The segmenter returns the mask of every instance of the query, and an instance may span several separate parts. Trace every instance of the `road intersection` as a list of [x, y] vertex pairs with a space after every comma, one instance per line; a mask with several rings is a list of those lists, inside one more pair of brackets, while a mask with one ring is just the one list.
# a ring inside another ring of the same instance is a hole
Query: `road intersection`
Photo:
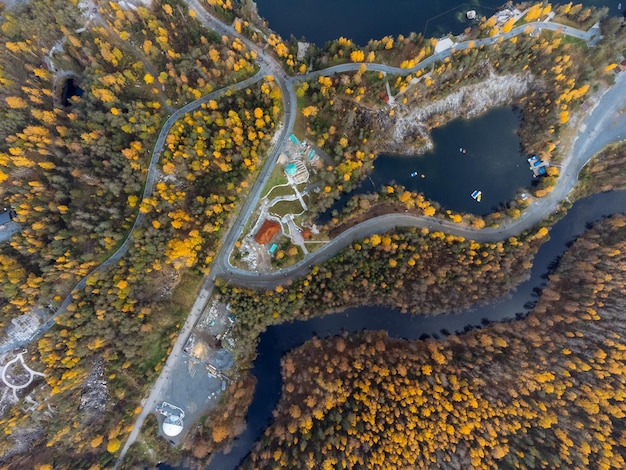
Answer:
[[[594, 131], [579, 133], [571, 150], [562, 165], [565, 169], [553, 191], [543, 198], [534, 201], [520, 217], [495, 229], [476, 229], [435, 218], [408, 214], [388, 214], [367, 220], [346, 231], [292, 267], [276, 272], [262, 275], [234, 267], [229, 260], [234, 245], [253, 211], [295, 121], [296, 109], [295, 84], [301, 81], [334, 74], [356, 71], [361, 67], [361, 63], [348, 63], [294, 77], [286, 77], [281, 66], [259, 46], [208, 14], [196, 0], [186, 0], [187, 5], [196, 12], [197, 17], [204, 25], [220, 33], [239, 37], [251, 50], [255, 50], [262, 69], [269, 72], [282, 89], [285, 117], [277, 141], [240, 211], [239, 215], [223, 238], [222, 247], [174, 346], [163, 370], [151, 392], [120, 455], [116, 466], [120, 464], [129, 447], [135, 440], [145, 419], [157, 403], [172, 368], [180, 356], [186, 340], [212, 293], [217, 277], [226, 277], [232, 282], [255, 288], [272, 288], [289, 280], [306, 274], [312, 264], [320, 263], [330, 258], [339, 250], [351, 244], [354, 240], [402, 226], [431, 228], [478, 241], [492, 241], [505, 239], [531, 228], [556, 210], [561, 200], [565, 198], [576, 182], [579, 171], [595, 153], [626, 131], [626, 116], [619, 113], [626, 105], [626, 74], [620, 74], [614, 86], [605, 93], [585, 120], [585, 127]], [[365, 64], [367, 70], [403, 75], [422, 70], [450, 56], [454, 50], [491, 45], [499, 41], [527, 32], [529, 27], [540, 30], [560, 31], [586, 41], [594, 40], [599, 31], [595, 27], [586, 32], [556, 24], [540, 22], [514, 28], [508, 33], [480, 40], [462, 42], [449, 49], [429, 57], [409, 70], [380, 64]], [[612, 126], [603, 127], [608, 116], [618, 115]]]
[[[249, 49], [256, 52], [259, 71], [252, 77], [208, 94], [174, 111], [165, 122], [155, 143], [147, 173], [142, 201], [151, 196], [158, 173], [158, 164], [168, 132], [177, 120], [210, 100], [219, 98], [226, 93], [244, 89], [266, 77], [272, 77], [282, 90], [284, 120], [276, 138], [276, 144], [268, 156], [237, 217], [231, 224], [222, 240], [222, 246], [210, 272], [206, 277], [191, 311], [184, 324], [160, 375], [143, 403], [143, 408], [137, 417], [134, 427], [122, 450], [116, 463], [117, 468], [137, 436], [145, 419], [154, 409], [167, 385], [171, 371], [183, 357], [183, 346], [210, 298], [218, 277], [226, 277], [233, 282], [251, 287], [270, 288], [306, 273], [311, 265], [325, 261], [357, 239], [402, 226], [433, 228], [477, 241], [492, 241], [505, 239], [529, 229], [554, 212], [575, 184], [580, 170], [597, 151], [626, 134], [626, 114], [620, 113], [626, 106], [626, 73], [619, 74], [614, 85], [600, 99], [592, 112], [588, 114], [572, 148], [562, 165], [564, 169], [553, 191], [543, 198], [535, 200], [521, 216], [496, 228], [477, 229], [430, 217], [407, 214], [388, 214], [367, 220], [344, 232], [296, 265], [278, 272], [261, 275], [236, 268], [230, 264], [229, 255], [256, 205], [289, 135], [295, 123], [296, 107], [295, 85], [299, 82], [333, 74], [357, 71], [363, 65], [369, 70], [401, 75], [415, 73], [451, 56], [454, 51], [474, 47], [488, 46], [520, 34], [526, 34], [530, 29], [557, 31], [588, 42], [597, 39], [599, 31], [596, 25], [586, 32], [551, 22], [534, 22], [519, 26], [506, 33], [483, 39], [458, 43], [454, 47], [430, 56], [411, 68], [401, 68], [371, 63], [348, 63], [294, 77], [287, 77], [281, 65], [260, 46], [209, 14], [198, 0], [184, 0], [188, 7], [196, 13], [196, 18], [206, 27], [225, 35], [238, 37]], [[10, 341], [0, 347], [0, 353], [22, 346], [40, 336], [55, 324], [55, 318], [64, 312], [72, 301], [74, 293], [84, 288], [89, 277], [105, 270], [119, 261], [131, 245], [134, 230], [143, 224], [144, 215], [139, 211], [124, 243], [109, 258], [77, 283], [55, 312], [28, 341]]]

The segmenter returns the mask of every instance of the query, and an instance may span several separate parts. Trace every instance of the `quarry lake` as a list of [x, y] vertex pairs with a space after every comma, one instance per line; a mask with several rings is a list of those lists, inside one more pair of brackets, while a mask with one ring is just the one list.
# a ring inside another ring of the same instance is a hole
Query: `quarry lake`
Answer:
[[[439, 37], [448, 33], [459, 34], [466, 28], [476, 24], [465, 17], [467, 10], [475, 10], [478, 16], [491, 16], [506, 2], [502, 0], [441, 0], [435, 1], [405, 0], [256, 0], [260, 16], [268, 21], [270, 27], [288, 41], [292, 36], [299, 40], [304, 39], [321, 47], [327, 42], [341, 36], [351, 39], [359, 45], [365, 45], [371, 39], [379, 39], [387, 35], [396, 36], [400, 34], [407, 35], [412, 32], [421, 33], [427, 37]], [[608, 0], [585, 0], [580, 2], [585, 6], [608, 7], [611, 14], [621, 15], [622, 11], [618, 10], [619, 2]], [[551, 1], [556, 6], [569, 1]]]
[[[621, 212], [626, 205], [626, 191], [596, 195], [576, 203], [564, 218], [551, 229], [549, 241], [542, 245], [534, 260], [530, 278], [508, 296], [493, 303], [439, 316], [407, 315], [396, 309], [381, 307], [360, 307], [324, 317], [272, 326], [261, 335], [253, 370], [258, 381], [247, 418], [247, 428], [235, 441], [229, 453], [217, 453], [208, 470], [224, 470], [236, 468], [269, 423], [281, 392], [280, 358], [285, 353], [316, 335], [323, 337], [339, 334], [343, 331], [386, 330], [391, 336], [416, 339], [428, 335], [434, 337], [478, 327], [492, 321], [510, 321], [525, 315], [533, 306], [568, 244], [592, 222], [611, 213]], [[519, 189], [531, 186], [533, 178], [515, 132], [519, 125], [520, 115], [512, 108], [498, 108], [471, 120], [455, 120], [432, 132], [434, 148], [424, 155], [412, 157], [378, 156], [371, 179], [366, 179], [357, 191], [370, 192], [384, 184], [395, 182], [415, 191], [423, 192], [426, 198], [437, 202], [447, 209], [478, 214], [490, 213], [500, 204], [511, 200]], [[481, 2], [394, 0], [383, 2], [376, 0], [258, 0], [259, 14], [269, 20], [269, 25], [287, 40], [291, 35], [320, 44], [340, 36], [351, 38], [361, 45], [371, 38], [408, 33], [414, 31], [430, 36], [439, 36], [450, 31], [457, 34], [470, 25], [464, 17], [465, 10], [474, 9], [481, 15], [491, 14], [503, 2], [490, 0]], [[612, 14], [618, 14], [615, 2], [585, 1], [586, 6], [610, 5]], [[469, 196], [476, 189], [482, 190], [482, 200], [479, 204]], [[334, 209], [344, 206], [349, 194]]]
[[[349, 199], [355, 195], [379, 191], [383, 185], [400, 184], [409, 190], [424, 194], [425, 199], [439, 203], [443, 208], [458, 212], [484, 215], [493, 212], [501, 205], [513, 200], [520, 189], [529, 188], [534, 180], [527, 161], [528, 155], [522, 153], [519, 139], [516, 132], [520, 124], [520, 112], [510, 107], [493, 109], [475, 119], [457, 119], [432, 131], [433, 148], [420, 156], [378, 156], [374, 163], [374, 170], [354, 191], [345, 194], [317, 219], [320, 224], [330, 221], [333, 211], [341, 211]], [[481, 203], [474, 200], [470, 195], [477, 190], [482, 192]]]

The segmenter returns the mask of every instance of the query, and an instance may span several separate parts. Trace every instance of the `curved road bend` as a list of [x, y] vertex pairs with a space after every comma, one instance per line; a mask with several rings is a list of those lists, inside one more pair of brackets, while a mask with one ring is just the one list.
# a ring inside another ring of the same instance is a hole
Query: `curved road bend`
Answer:
[[283, 98], [284, 112], [283, 125], [275, 139], [277, 143], [268, 156], [237, 217], [231, 225], [222, 240], [222, 247], [211, 269], [211, 278], [228, 275], [230, 263], [228, 258], [240, 234], [255, 208], [265, 184], [274, 168], [278, 158], [284, 147], [288, 136], [295, 122], [297, 102], [293, 86], [286, 78], [285, 73], [280, 64], [271, 56], [266, 54], [262, 47], [254, 43], [244, 36], [238, 33], [230, 26], [226, 25], [212, 16], [199, 4], [198, 0], [184, 0], [189, 8], [194, 10], [197, 18], [205, 27], [215, 30], [221, 34], [238, 37], [251, 50], [256, 52], [258, 61], [270, 72], [276, 82], [280, 86]]
[[[227, 276], [233, 281], [253, 287], [264, 287], [271, 288], [288, 278], [303, 275], [310, 264], [323, 261], [332, 255], [328, 254], [350, 244], [347, 236], [327, 244], [325, 247], [296, 265], [277, 273], [260, 275], [236, 268], [230, 264], [229, 256], [240, 233], [253, 212], [267, 177], [271, 172], [283, 147], [283, 140], [280, 140], [277, 146], [269, 157], [239, 216], [223, 240], [222, 249], [214, 262], [212, 269], [213, 274]], [[231, 26], [227, 26], [213, 17], [199, 4], [198, 0], [185, 0], [188, 6], [196, 12], [198, 18], [206, 27], [211, 28], [223, 34], [237, 36], [251, 49], [256, 50], [259, 61], [263, 64], [267, 64], [274, 74], [275, 79], [282, 89], [285, 103], [285, 125], [279, 139], [284, 139], [292, 128], [296, 112], [296, 100], [294, 86], [297, 82], [317, 77], [358, 70], [363, 63], [348, 63], [294, 77], [286, 78], [283, 70], [271, 56], [267, 56], [262, 48], [234, 30]], [[491, 45], [502, 39], [507, 39], [523, 33], [530, 25], [536, 30], [543, 29], [562, 32], [587, 41], [595, 36], [596, 30], [583, 31], [553, 23], [533, 22], [514, 28], [507, 33], [483, 39], [458, 43], [452, 48], [430, 56], [411, 68], [407, 69], [372, 63], [365, 63], [367, 70], [404, 75], [424, 69], [436, 62], [451, 56], [454, 50]], [[410, 225], [427, 226], [427, 219], [412, 217]], [[446, 229], [459, 230], [454, 224], [446, 224]], [[355, 230], [355, 239], [359, 237], [359, 230]], [[548, 215], [549, 209], [540, 212]], [[402, 225], [406, 224], [397, 220]]]
[[397, 227], [415, 227], [442, 230], [447, 233], [481, 242], [504, 240], [531, 228], [554, 212], [576, 183], [580, 171], [593, 155], [609, 144], [626, 137], [626, 113], [621, 113], [626, 107], [626, 73], [621, 73], [617, 76], [616, 83], [601, 98], [584, 122], [585, 131], [579, 132], [570, 152], [562, 164], [564, 170], [552, 192], [540, 199], [535, 199], [519, 218], [507, 222], [496, 228], [475, 229], [471, 227], [436, 218], [409, 214], [388, 214], [369, 219], [347, 230], [296, 265], [277, 272], [262, 275], [234, 267], [228, 263], [220, 266], [220, 270], [228, 273], [229, 281], [250, 287], [271, 289], [289, 279], [306, 275], [311, 265], [320, 263], [330, 258], [339, 250], [349, 245], [355, 240], [364, 238], [375, 233], [381, 233]]
[[[195, 10], [200, 21], [207, 27], [227, 35], [239, 37], [249, 48], [256, 51], [261, 68], [254, 76], [236, 84], [215, 91], [187, 104], [173, 113], [164, 124], [154, 147], [147, 175], [142, 201], [151, 196], [157, 172], [156, 166], [167, 135], [173, 124], [182, 116], [212, 99], [218, 98], [228, 91], [237, 91], [259, 81], [269, 71], [281, 88], [283, 96], [285, 117], [283, 126], [278, 137], [278, 143], [270, 154], [237, 219], [224, 238], [223, 247], [215, 263], [214, 272], [223, 274], [232, 273], [234, 279], [240, 282], [258, 280], [258, 276], [232, 267], [228, 261], [228, 256], [238, 236], [253, 210], [264, 184], [284, 146], [284, 142], [295, 121], [296, 109], [296, 99], [292, 84], [294, 79], [286, 80], [281, 66], [270, 56], [266, 55], [263, 49], [207, 13], [197, 0], [185, 0], [189, 7]], [[77, 283], [50, 319], [39, 328], [30, 340], [38, 337], [55, 324], [54, 319], [64, 312], [73, 299], [73, 293], [84, 288], [89, 277], [109, 267], [124, 255], [132, 242], [132, 233], [143, 221], [145, 215], [139, 211], [137, 217], [126, 239], [114, 254]], [[505, 39], [521, 33], [530, 25], [538, 29], [558, 30], [584, 40], [589, 40], [594, 34], [553, 23], [536, 22], [513, 28], [509, 33], [480, 40], [473, 41], [476, 46], [494, 44], [502, 35]], [[428, 66], [432, 63], [450, 56], [452, 49], [429, 57], [409, 70], [378, 64], [366, 64], [369, 70], [403, 74], [413, 73]], [[281, 279], [286, 271], [290, 276], [299, 275], [305, 271], [304, 264], [323, 261], [321, 255], [339, 247], [348, 237], [344, 237], [336, 243], [331, 242], [300, 266], [284, 271]], [[317, 76], [358, 70], [360, 63], [349, 63], [310, 73], [297, 78], [305, 79]], [[8, 343], [0, 347], [0, 352], [5, 352], [16, 347], [23, 346], [29, 342], [17, 341]], [[472, 41], [466, 41], [455, 46], [456, 50], [466, 48]], [[554, 198], [557, 192], [556, 188], [550, 195], [539, 202]], [[536, 211], [528, 210], [518, 221], [529, 219], [527, 213]], [[453, 232], [461, 230], [453, 225], [445, 224]], [[273, 286], [277, 282], [270, 280]], [[575, 181], [578, 171], [573, 176]], [[547, 214], [551, 211], [540, 211]], [[426, 223], [426, 219], [422, 219], [422, 223]]]
[[[239, 37], [251, 50], [255, 50], [261, 69], [255, 77], [265, 72], [272, 75], [281, 89], [284, 105], [284, 122], [276, 137], [276, 144], [268, 156], [235, 221], [231, 224], [222, 240], [222, 246], [209, 275], [205, 278], [197, 298], [176, 340], [160, 374], [147, 397], [142, 404], [142, 409], [137, 417], [133, 428], [121, 451], [114, 468], [118, 468], [130, 447], [136, 439], [147, 416], [152, 413], [169, 379], [169, 374], [183, 354], [183, 348], [212, 293], [216, 277], [228, 273], [218, 267], [228, 264], [228, 256], [254, 208], [284, 146], [289, 133], [294, 126], [296, 111], [296, 99], [294, 89], [286, 83], [282, 67], [270, 56], [266, 55], [262, 48], [237, 33], [234, 29], [223, 24], [210, 15], [198, 4], [197, 0], [186, 0], [187, 5], [196, 12], [196, 17], [206, 27], [222, 34]], [[244, 80], [242, 87], [251, 84]], [[202, 97], [206, 102], [212, 98]], [[167, 135], [163, 134], [163, 142]]]
[[[282, 140], [269, 158], [263, 171], [232, 228], [224, 239], [222, 248], [211, 270], [216, 274], [221, 273], [236, 282], [254, 287], [273, 288], [287, 278], [304, 275], [309, 264], [323, 261], [330, 257], [329, 253], [349, 244], [347, 237], [328, 243], [325, 247], [298, 264], [279, 273], [261, 275], [238, 269], [230, 265], [229, 256], [240, 233], [255, 208], [257, 200], [266, 181], [265, 177], [269, 175], [283, 146]], [[228, 26], [215, 19], [201, 7], [197, 0], [185, 0], [188, 6], [196, 11], [197, 16], [204, 25], [221, 33], [238, 36], [249, 48], [255, 50], [261, 63], [268, 65], [274, 73], [274, 77], [281, 87], [285, 102], [285, 127], [280, 138], [284, 138], [294, 124], [296, 111], [296, 100], [294, 86], [297, 82], [317, 77], [359, 70], [363, 63], [348, 63], [294, 77], [285, 78], [284, 72], [272, 57], [265, 55], [264, 50]], [[510, 32], [488, 38], [458, 43], [452, 48], [430, 56], [411, 68], [407, 69], [372, 63], [365, 63], [367, 70], [404, 75], [425, 69], [434, 63], [450, 57], [453, 51], [465, 49], [471, 45], [475, 47], [491, 45], [502, 39], [507, 39], [523, 33], [530, 25], [536, 30], [560, 31], [580, 39], [588, 41], [594, 37], [597, 31], [593, 28], [586, 32], [554, 23], [534, 22], [513, 28]], [[410, 225], [427, 226], [427, 219], [412, 217]], [[460, 229], [453, 224], [447, 224], [443, 226], [455, 231]], [[538, 213], [548, 215], [551, 211], [545, 208]], [[523, 221], [530, 216], [526, 214], [517, 221]], [[517, 229], [511, 228], [512, 233]], [[406, 224], [397, 220], [402, 225]], [[529, 224], [527, 228], [535, 224]]]
[[[230, 281], [251, 287], [272, 288], [288, 279], [305, 275], [310, 265], [325, 261], [340, 249], [347, 246], [357, 239], [392, 229], [398, 226], [436, 228], [455, 235], [480, 241], [494, 241], [509, 238], [531, 228], [556, 210], [560, 201], [565, 198], [576, 182], [580, 170], [593, 155], [609, 143], [620, 139], [626, 126], [626, 117], [619, 112], [626, 107], [626, 73], [617, 75], [616, 83], [604, 95], [584, 121], [584, 132], [579, 132], [572, 148], [562, 165], [565, 170], [559, 178], [553, 191], [543, 198], [535, 200], [518, 219], [508, 222], [495, 229], [476, 229], [433, 218], [404, 214], [388, 214], [371, 219], [351, 228], [297, 264], [280, 272], [259, 274], [234, 267], [230, 264], [228, 255], [232, 249], [234, 242], [225, 244], [213, 268], [214, 272], [222, 272]], [[472, 42], [474, 47], [495, 44], [502, 37], [506, 39], [523, 33], [529, 25], [536, 30], [543, 29], [562, 32], [587, 41], [593, 39], [597, 31], [593, 28], [586, 32], [554, 23], [533, 22], [514, 28], [508, 33], [480, 40], [462, 42], [447, 50], [429, 57], [410, 69], [404, 69], [378, 64], [365, 64], [368, 70], [405, 75], [425, 68], [436, 62], [449, 57], [453, 50], [466, 49]], [[358, 70], [362, 63], [347, 63], [288, 79], [290, 83], [315, 77]], [[247, 219], [251, 213], [241, 213], [242, 218]], [[613, 123], [606, 126], [611, 118]]]
[[[304, 274], [311, 262], [320, 262], [332, 256], [336, 251], [352, 242], [355, 238], [361, 238], [377, 231], [386, 230], [401, 225], [427, 226], [436, 222], [432, 218], [401, 215], [372, 219], [344, 233], [303, 262], [278, 274], [264, 275], [262, 280], [260, 275], [239, 270], [230, 265], [228, 258], [233, 246], [255, 207], [261, 192], [284, 146], [287, 136], [294, 124], [296, 112], [296, 99], [293, 84], [300, 79], [311, 78], [319, 75], [358, 70], [360, 63], [345, 64], [318, 72], [314, 72], [297, 78], [287, 78], [281, 66], [260, 47], [213, 17], [195, 0], [185, 0], [188, 7], [196, 12], [196, 16], [205, 26], [222, 34], [238, 37], [250, 50], [255, 50], [262, 69], [253, 77], [228, 89], [240, 89], [260, 79], [259, 74], [269, 72], [280, 86], [283, 96], [285, 116], [283, 126], [277, 136], [277, 143], [270, 153], [237, 218], [224, 236], [221, 249], [215, 261], [211, 272], [205, 279], [195, 303], [182, 328], [162, 371], [145, 401], [142, 409], [114, 467], [119, 466], [129, 448], [136, 439], [146, 417], [152, 411], [169, 379], [169, 372], [181, 356], [184, 345], [212, 292], [217, 275], [230, 275], [234, 280], [250, 286], [272, 287], [284, 280], [285, 276], [292, 277]], [[227, 90], [222, 89], [187, 105], [173, 114], [163, 127], [154, 151], [142, 200], [150, 195], [156, 174], [155, 165], [169, 129], [179, 117]], [[368, 69], [401, 74], [413, 73], [449, 56], [453, 50], [448, 50], [427, 58], [411, 69], [403, 69], [377, 64], [366, 64]], [[130, 240], [130, 234], [124, 244], [105, 264], [115, 262], [127, 250]], [[443, 221], [442, 226], [461, 235], [469, 229]], [[563, 29], [560, 25], [548, 23], [532, 24], [538, 29]], [[473, 42], [476, 46], [494, 44], [500, 37], [495, 37]], [[503, 36], [507, 38], [523, 32], [527, 25], [515, 29]], [[493, 238], [504, 237], [506, 227], [502, 227], [499, 234], [484, 234]], [[585, 32], [573, 30], [573, 35], [584, 40]], [[470, 41], [458, 44], [455, 48], [462, 49], [469, 45]], [[536, 211], [540, 220], [549, 210]], [[524, 228], [510, 226], [509, 231], [516, 232]], [[143, 218], [138, 218], [132, 228], [137, 227]], [[85, 287], [83, 281], [75, 289]], [[528, 227], [534, 225], [528, 221]]]
[[[162, 149], [170, 129], [179, 118], [212, 99], [218, 98], [230, 91], [237, 91], [245, 88], [262, 79], [266, 69], [262, 66], [260, 70], [253, 76], [239, 83], [222, 88], [187, 104], [173, 113], [165, 122], [161, 129], [152, 153], [141, 201], [151, 196], [157, 175], [157, 164], [160, 158]], [[126, 238], [120, 247], [105, 261], [80, 280], [72, 289], [70, 293], [59, 306], [54, 315], [38, 328], [29, 341], [12, 341], [1, 346], [0, 353], [19, 347], [24, 346], [44, 333], [55, 324], [55, 318], [62, 314], [73, 300], [73, 294], [84, 288], [89, 277], [105, 270], [121, 259], [132, 243], [134, 230], [140, 226], [144, 219], [144, 214], [138, 211], [137, 216]]]

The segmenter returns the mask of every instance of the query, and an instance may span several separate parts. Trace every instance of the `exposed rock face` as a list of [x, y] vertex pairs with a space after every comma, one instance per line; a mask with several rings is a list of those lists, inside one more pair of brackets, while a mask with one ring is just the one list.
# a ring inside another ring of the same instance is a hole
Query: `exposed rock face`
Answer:
[[6, 437], [13, 445], [4, 454], [0, 456], [0, 465], [7, 465], [14, 461], [17, 457], [25, 454], [35, 446], [39, 441], [45, 437], [45, 432], [43, 427], [30, 427], [26, 428], [16, 428], [10, 436]]
[[387, 125], [383, 125], [391, 137], [388, 142], [383, 143], [385, 151], [404, 153], [417, 150], [424, 151], [432, 146], [429, 130], [457, 117], [469, 118], [474, 117], [492, 108], [513, 103], [522, 96], [526, 95], [537, 81], [531, 74], [519, 75], [500, 75], [491, 74], [489, 78], [483, 82], [463, 87], [441, 99], [418, 105], [412, 104], [396, 106], [395, 117], [390, 117]]
[[105, 412], [107, 404], [110, 398], [106, 382], [103, 378], [104, 374], [104, 369], [103, 360], [96, 360], [90, 373], [87, 377], [84, 384], [79, 407], [79, 411], [81, 412], [83, 421], [88, 423], [98, 418]]

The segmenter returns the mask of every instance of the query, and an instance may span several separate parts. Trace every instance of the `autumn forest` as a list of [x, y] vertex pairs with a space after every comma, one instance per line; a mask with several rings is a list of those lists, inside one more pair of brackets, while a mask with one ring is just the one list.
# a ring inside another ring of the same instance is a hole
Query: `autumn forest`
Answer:
[[[533, 187], [530, 199], [520, 197], [485, 217], [456, 213], [394, 183], [355, 199], [318, 230], [322, 246], [374, 215], [400, 212], [444, 225], [432, 228], [400, 227], [353, 240], [301, 276], [286, 275], [269, 288], [255, 289], [224, 276], [217, 278], [208, 296], [228, 307], [234, 365], [218, 399], [188, 426], [179, 446], [164, 438], [152, 408], [120, 468], [142, 468], [164, 460], [200, 468], [246, 429], [246, 415], [258, 378], [251, 373], [260, 334], [271, 325], [316, 317], [363, 305], [386, 305], [408, 315], [452, 312], [501, 298], [527, 278], [533, 258], [571, 202], [561, 204], [543, 222], [500, 240], [478, 242], [458, 233], [497, 228], [524, 217], [524, 211], [553, 192], [587, 100], [613, 85], [626, 42], [618, 18], [602, 19], [602, 36], [591, 54], [587, 43], [550, 30], [537, 33], [523, 24], [550, 17], [585, 31], [606, 12], [577, 5], [528, 4], [522, 23], [483, 18], [464, 33], [469, 45], [414, 73], [404, 73], [435, 53], [436, 41], [420, 34], [374, 39], [362, 47], [343, 37], [298, 55], [298, 40], [281, 38], [259, 18], [251, 1], [201, 0], [201, 13], [187, 0], [155, 0], [128, 7], [126, 2], [84, 2], [61, 0], [30, 0], [0, 8], [0, 197], [20, 228], [0, 243], [0, 329], [2, 354], [21, 354], [41, 375], [20, 398], [0, 384], [0, 468], [114, 468], [206, 279], [213, 274], [224, 242], [288, 123], [286, 82], [296, 102], [293, 132], [328, 157], [316, 172], [306, 221], [313, 225], [316, 216], [369, 175], [379, 152], [416, 153], [428, 148], [431, 130], [458, 116], [471, 117], [478, 111], [468, 104], [415, 116], [415, 110], [495, 78], [524, 82], [525, 88], [488, 106], [518, 106], [524, 118], [518, 133], [526, 151], [554, 164]], [[310, 340], [282, 358], [282, 394], [269, 427], [240, 466], [244, 469], [425, 468], [624, 468], [626, 455], [623, 292], [626, 281], [626, 217], [618, 214], [591, 227], [564, 255], [528, 317], [440, 339], [408, 340], [373, 331]], [[618, 143], [605, 148], [584, 168], [571, 199], [625, 187], [626, 146]], [[510, 32], [514, 26], [524, 26], [523, 33], [485, 47], [474, 42]], [[367, 70], [365, 62], [397, 68], [393, 74]], [[352, 63], [348, 72], [324, 74], [326, 67]], [[407, 122], [415, 123], [399, 138], [388, 138]], [[388, 89], [398, 102], [393, 109], [384, 99]], [[208, 29], [204, 14], [224, 27]]]

